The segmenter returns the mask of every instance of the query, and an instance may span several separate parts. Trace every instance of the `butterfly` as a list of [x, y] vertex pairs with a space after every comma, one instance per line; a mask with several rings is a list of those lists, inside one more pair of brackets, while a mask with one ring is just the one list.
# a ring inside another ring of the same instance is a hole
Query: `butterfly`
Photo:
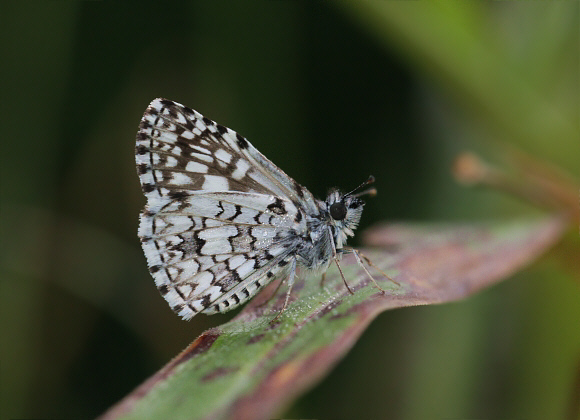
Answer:
[[298, 267], [325, 272], [331, 263], [335, 261], [347, 288], [351, 292], [338, 263], [343, 254], [352, 253], [376, 286], [382, 290], [361, 261], [371, 262], [355, 249], [345, 247], [347, 237], [353, 236], [363, 210], [361, 195], [377, 193], [374, 188], [355, 193], [361, 188], [375, 181], [372, 176], [353, 191], [345, 194], [333, 188], [324, 201], [316, 199], [309, 191], [283, 172], [239, 134], [176, 102], [160, 98], [152, 101], [143, 115], [136, 138], [136, 162], [138, 175], [148, 203], [141, 214], [138, 233], [150, 272], [158, 289], [174, 311], [186, 321], [198, 313], [211, 314], [230, 310], [244, 303], [274, 279], [287, 279], [288, 288], [281, 314], [287, 306]]

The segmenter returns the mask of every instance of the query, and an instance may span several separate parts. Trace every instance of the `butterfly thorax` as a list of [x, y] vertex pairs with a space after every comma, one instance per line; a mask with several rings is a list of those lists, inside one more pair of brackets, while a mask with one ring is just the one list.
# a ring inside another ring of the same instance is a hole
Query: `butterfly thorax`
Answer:
[[332, 190], [325, 201], [315, 200], [319, 211], [318, 215], [306, 215], [307, 229], [307, 235], [302, 237], [302, 242], [297, 252], [301, 264], [310, 269], [325, 269], [335, 257], [340, 259], [340, 251], [346, 243], [348, 236], [353, 236], [360, 219], [364, 203], [358, 198], [340, 193], [338, 190]]

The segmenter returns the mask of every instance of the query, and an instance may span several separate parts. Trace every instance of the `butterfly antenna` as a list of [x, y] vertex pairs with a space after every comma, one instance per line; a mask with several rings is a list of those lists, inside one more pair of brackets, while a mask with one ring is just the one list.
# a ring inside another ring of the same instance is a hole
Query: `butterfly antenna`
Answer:
[[361, 188], [366, 186], [375, 182], [375, 180], [374, 176], [370, 175], [368, 179], [353, 190], [345, 195], [347, 196], [349, 195], [355, 197], [360, 197], [360, 196], [369, 194], [369, 195], [373, 196], [377, 194], [377, 190], [373, 187], [365, 190], [364, 191], [353, 194], [354, 193]]

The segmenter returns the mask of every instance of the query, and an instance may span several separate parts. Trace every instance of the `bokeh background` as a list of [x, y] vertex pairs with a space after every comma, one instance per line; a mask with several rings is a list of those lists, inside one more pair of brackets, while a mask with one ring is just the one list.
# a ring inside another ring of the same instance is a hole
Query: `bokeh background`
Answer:
[[[163, 97], [184, 103], [245, 136], [264, 154], [319, 197], [334, 185], [349, 190], [373, 174], [380, 194], [366, 204], [361, 230], [384, 220], [425, 221], [472, 221], [542, 215], [541, 210], [495, 190], [465, 188], [454, 181], [450, 169], [457, 154], [469, 149], [510, 171], [505, 155], [514, 148], [576, 177], [580, 175], [579, 104], [579, 2], [361, 2], [350, 1], [152, 2], [87, 2], [5, 1], [0, 5], [1, 87], [0, 306], [2, 315], [0, 416], [7, 418], [90, 418], [96, 416], [140, 384], [204, 330], [225, 321], [235, 314], [196, 317], [187, 324], [173, 314], [155, 288], [136, 237], [138, 214], [144, 203], [134, 165], [134, 140], [141, 115], [152, 98]], [[412, 308], [381, 314], [340, 364], [320, 384], [279, 413], [286, 418], [574, 418], [580, 387], [580, 293], [575, 230], [563, 245], [510, 280], [462, 303]]]

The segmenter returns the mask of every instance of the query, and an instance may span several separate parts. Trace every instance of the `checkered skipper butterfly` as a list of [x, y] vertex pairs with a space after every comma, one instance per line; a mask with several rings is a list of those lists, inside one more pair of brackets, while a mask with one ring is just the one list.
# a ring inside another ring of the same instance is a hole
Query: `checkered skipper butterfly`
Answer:
[[[351, 252], [368, 275], [374, 280], [360, 259], [372, 264], [356, 250], [344, 247], [347, 237], [352, 236], [361, 216], [363, 203], [359, 196], [366, 193], [375, 193], [374, 189], [355, 194], [331, 190], [325, 201], [315, 199], [310, 192], [287, 175], [257, 150], [241, 135], [176, 102], [164, 99], [154, 99], [143, 115], [136, 140], [136, 161], [138, 173], [147, 204], [140, 217], [139, 235], [149, 268], [157, 287], [174, 311], [187, 320], [201, 312], [207, 314], [227, 311], [245, 302], [274, 279], [287, 278], [288, 287], [282, 313], [288, 302], [298, 266], [325, 271], [333, 260], [337, 263], [343, 253]], [[361, 187], [375, 181], [370, 177]]]

